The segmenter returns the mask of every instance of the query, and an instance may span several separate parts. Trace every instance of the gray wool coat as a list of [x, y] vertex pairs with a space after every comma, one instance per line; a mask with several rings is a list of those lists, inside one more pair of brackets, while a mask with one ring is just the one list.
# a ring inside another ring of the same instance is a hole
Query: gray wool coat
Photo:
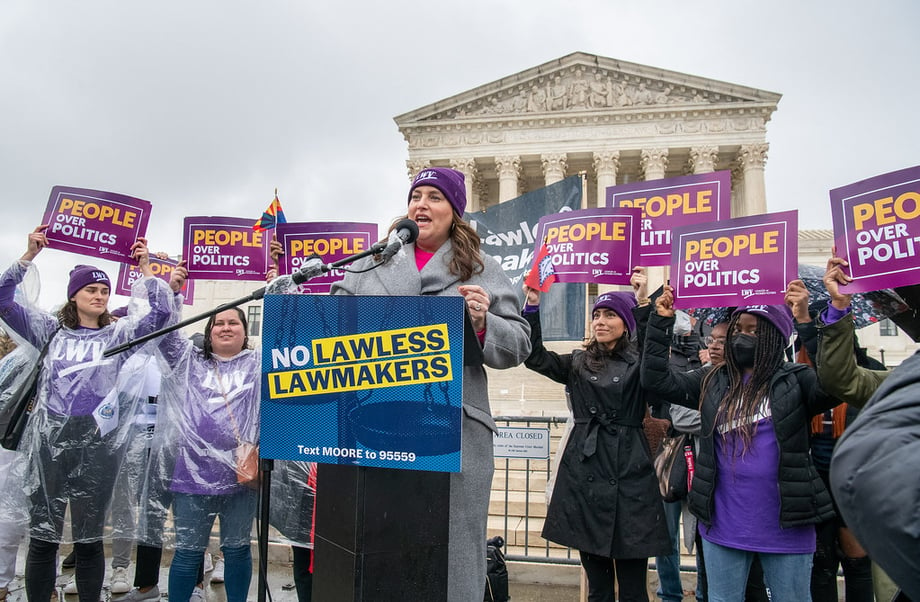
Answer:
[[[451, 474], [450, 487], [448, 597], [449, 602], [477, 602], [482, 599], [486, 580], [486, 531], [491, 484], [494, 469], [493, 436], [496, 426], [491, 414], [485, 365], [497, 370], [518, 366], [530, 353], [530, 327], [519, 314], [519, 301], [510, 281], [494, 258], [483, 255], [485, 270], [463, 283], [446, 268], [452, 256], [452, 244], [448, 240], [420, 271], [415, 267], [415, 244], [407, 245], [386, 264], [362, 274], [348, 273], [343, 280], [333, 285], [331, 294], [413, 296], [424, 295], [459, 296], [458, 285], [480, 285], [490, 296], [483, 347], [483, 365], [465, 366], [463, 379], [462, 472]], [[352, 265], [353, 270], [366, 269], [373, 264], [373, 258], [366, 258]]]

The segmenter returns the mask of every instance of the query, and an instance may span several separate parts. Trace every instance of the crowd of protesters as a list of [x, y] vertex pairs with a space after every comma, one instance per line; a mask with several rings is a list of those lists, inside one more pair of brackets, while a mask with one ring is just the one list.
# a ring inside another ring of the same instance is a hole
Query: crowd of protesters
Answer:
[[[574, 425], [563, 444], [542, 534], [546, 539], [576, 549], [587, 577], [589, 600], [596, 602], [647, 600], [648, 558], [657, 558], [661, 600], [682, 600], [679, 568], [680, 516], [698, 556], [697, 600], [838, 600], [837, 571], [842, 568], [848, 602], [920, 598], [916, 508], [916, 372], [913, 357], [891, 375], [859, 347], [852, 321], [843, 260], [830, 259], [824, 279], [831, 303], [816, 313], [802, 281], [789, 282], [784, 305], [741, 305], [703, 337], [674, 306], [673, 290], [666, 285], [650, 296], [644, 268], [634, 268], [631, 291], [599, 294], [591, 310], [591, 333], [583, 348], [560, 354], [544, 347], [540, 323], [540, 292], [526, 286], [520, 312], [508, 278], [478, 249], [478, 236], [461, 220], [466, 202], [462, 173], [433, 167], [419, 175], [410, 189], [407, 216], [421, 225], [414, 260], [336, 284], [335, 294], [462, 294], [487, 366], [505, 368], [520, 364], [565, 386]], [[188, 274], [180, 262], [169, 283], [151, 275], [146, 239], [131, 247], [141, 273], [126, 309], [109, 312], [111, 282], [104, 270], [80, 264], [71, 271], [64, 306], [52, 315], [23, 293], [35, 257], [48, 243], [41, 225], [28, 235], [27, 251], [0, 275], [0, 319], [11, 338], [0, 349], [0, 403], [16, 388], [24, 367], [46, 347], [35, 408], [17, 452], [0, 452], [0, 567], [0, 602], [7, 596], [19, 543], [28, 535], [25, 587], [29, 601], [49, 602], [54, 594], [60, 543], [73, 543], [74, 579], [71, 590], [83, 602], [98, 602], [105, 582], [104, 536], [119, 542], [114, 571], [123, 582], [132, 543], [137, 544], [134, 587], [109, 588], [127, 602], [160, 599], [159, 573], [168, 513], [172, 513], [174, 553], [169, 572], [169, 597], [173, 602], [202, 601], [212, 524], [218, 519], [228, 602], [245, 601], [252, 577], [251, 534], [259, 494], [240, 469], [258, 442], [261, 353], [249, 344], [246, 315], [236, 307], [212, 315], [199, 345], [175, 331], [107, 359], [102, 352], [181, 319], [181, 289]], [[478, 601], [485, 578], [484, 544], [492, 470], [492, 422], [482, 364], [465, 376], [463, 470], [451, 478], [449, 601]], [[295, 580], [300, 601], [310, 600], [315, 469], [304, 463], [283, 463], [274, 489], [282, 499], [272, 521], [294, 544]], [[644, 425], [650, 410], [675, 432], [691, 433], [694, 449], [693, 481], [684, 502], [663, 502]]]

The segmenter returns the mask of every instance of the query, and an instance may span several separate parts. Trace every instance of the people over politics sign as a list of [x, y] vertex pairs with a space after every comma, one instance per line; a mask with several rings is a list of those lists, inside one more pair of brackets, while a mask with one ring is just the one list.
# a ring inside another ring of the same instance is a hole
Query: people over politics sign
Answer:
[[[377, 241], [378, 229], [377, 224], [350, 222], [308, 222], [279, 224], [276, 229], [277, 240], [281, 243], [284, 253], [279, 259], [279, 274], [285, 275], [297, 272], [307, 260], [315, 256], [319, 256], [324, 264], [331, 264], [365, 251]], [[333, 283], [342, 279], [345, 273], [343, 269], [333, 269], [300, 285], [299, 293], [328, 293]]]
[[759, 304], [783, 304], [788, 281], [798, 278], [797, 262], [798, 246], [797, 211], [792, 211], [730, 219], [722, 222], [678, 227], [673, 230], [672, 244], [674, 261], [671, 268], [671, 284], [675, 293], [675, 307], [681, 309]]
[[542, 217], [537, 225], [536, 256], [545, 245], [548, 253], [557, 282], [615, 284], [629, 284], [632, 267], [639, 265], [638, 237], [639, 233], [639, 211], [634, 209], [600, 208], [564, 212]]
[[202, 216], [198, 217], [186, 217], [183, 226], [183, 255], [190, 278], [195, 279], [254, 281], [263, 281], [267, 270], [267, 258], [270, 233], [253, 230], [251, 219], [227, 217]]
[[731, 198], [731, 180], [729, 170], [708, 173], [637, 182], [606, 188], [606, 203], [608, 207], [626, 208], [631, 207], [641, 210], [640, 266], [665, 266], [671, 264], [672, 236], [673, 229], [680, 226], [718, 221], [730, 218]]
[[121, 194], [96, 190], [58, 186], [53, 186], [42, 222], [50, 227], [45, 231], [49, 247], [80, 254], [115, 261], [136, 264], [136, 260], [131, 255], [131, 248], [138, 238], [145, 236], [151, 210], [151, 202]]
[[[134, 282], [143, 276], [137, 266], [122, 263], [120, 268], [118, 278], [114, 287], [114, 293], [127, 296], [131, 296], [131, 289]], [[170, 259], [161, 259], [152, 255], [149, 259], [153, 275], [169, 283], [174, 269], [179, 265], [177, 261]], [[183, 304], [188, 305], [194, 304], [194, 280], [186, 279], [180, 292], [183, 296]]]
[[848, 261], [849, 274], [854, 280], [846, 286], [846, 292], [865, 292], [920, 283], [920, 165], [877, 176], [835, 189], [830, 190], [831, 211], [837, 254]]

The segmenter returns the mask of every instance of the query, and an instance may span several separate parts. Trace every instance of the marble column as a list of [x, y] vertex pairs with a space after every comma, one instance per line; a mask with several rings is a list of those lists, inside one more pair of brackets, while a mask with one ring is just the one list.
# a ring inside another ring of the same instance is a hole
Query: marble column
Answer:
[[691, 148], [689, 161], [692, 173], [695, 174], [709, 173], [714, 172], [718, 159], [719, 146], [700, 146]]
[[[650, 149], [641, 151], [640, 160], [640, 168], [643, 172], [645, 181], [660, 179], [665, 178], [665, 172], [668, 162], [668, 149]], [[654, 266], [648, 268], [647, 272], [648, 280], [648, 288], [650, 292], [654, 291], [664, 283], [669, 277], [669, 267], [665, 266]]]
[[733, 193], [731, 207], [732, 217], [739, 217], [745, 215], [744, 202], [744, 178], [742, 166], [737, 160], [731, 170], [732, 189]]
[[664, 178], [668, 162], [668, 149], [649, 149], [641, 151], [640, 163], [640, 167], [644, 175], [644, 181], [660, 179]]
[[560, 154], [545, 154], [541, 155], [542, 166], [545, 180], [545, 186], [548, 186], [564, 179], [567, 165], [567, 156], [564, 152]]
[[749, 145], [742, 145], [738, 156], [738, 160], [742, 169], [744, 186], [743, 207], [743, 215], [754, 215], [766, 213], [767, 209], [766, 202], [764, 168], [769, 147], [768, 142]]
[[475, 194], [476, 188], [475, 184], [479, 178], [479, 174], [473, 157], [468, 158], [456, 158], [450, 160], [450, 167], [464, 174], [466, 193], [468, 202], [467, 211], [471, 212], [481, 210], [478, 195]]
[[424, 169], [432, 166], [430, 160], [407, 160], [406, 163], [410, 181], [411, 182], [418, 173]]
[[606, 206], [606, 188], [616, 185], [616, 179], [619, 168], [620, 150], [607, 150], [593, 153], [593, 165], [596, 176], [597, 186], [597, 207], [602, 207]]
[[521, 161], [519, 156], [514, 155], [495, 157], [496, 168], [496, 172], [499, 182], [499, 203], [515, 198], [519, 196], [518, 181], [521, 175]]

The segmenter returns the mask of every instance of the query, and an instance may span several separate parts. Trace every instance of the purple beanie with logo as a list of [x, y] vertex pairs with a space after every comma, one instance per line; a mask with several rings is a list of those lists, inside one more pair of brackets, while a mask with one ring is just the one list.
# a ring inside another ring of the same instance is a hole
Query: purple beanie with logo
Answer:
[[600, 308], [610, 309], [616, 313], [623, 321], [630, 333], [635, 333], [636, 329], [636, 323], [631, 309], [636, 305], [635, 297], [633, 293], [619, 292], [608, 292], [598, 296], [594, 304], [592, 312]]
[[778, 330], [784, 339], [789, 339], [795, 329], [794, 321], [791, 311], [787, 305], [751, 305], [749, 306], [740, 306], [733, 312], [733, 316], [742, 313], [747, 313], [764, 318]]
[[451, 168], [433, 167], [420, 171], [414, 179], [409, 192], [408, 199], [411, 200], [413, 190], [420, 186], [433, 186], [442, 192], [450, 203], [458, 216], [463, 217], [467, 203], [465, 180], [464, 174]]
[[70, 277], [67, 288], [67, 298], [70, 299], [82, 288], [91, 284], [97, 283], [101, 283], [111, 288], [110, 280], [107, 274], [97, 267], [86, 265], [77, 265], [70, 271]]

